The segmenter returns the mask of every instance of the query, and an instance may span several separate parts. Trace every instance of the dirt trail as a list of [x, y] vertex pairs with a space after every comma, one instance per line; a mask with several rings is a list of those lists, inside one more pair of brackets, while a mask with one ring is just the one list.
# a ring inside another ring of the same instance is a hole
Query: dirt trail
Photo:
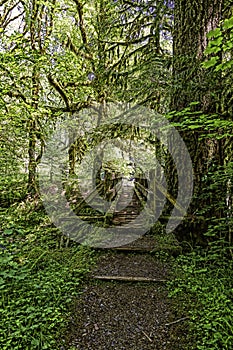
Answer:
[[[186, 339], [188, 333], [186, 320], [176, 323], [172, 323], [178, 319], [185, 316], [179, 312], [173, 301], [167, 297], [166, 280], [171, 279], [171, 269], [168, 263], [163, 263], [149, 253], [121, 252], [117, 251], [111, 252], [103, 251], [97, 265], [91, 273], [88, 283], [84, 286], [83, 293], [75, 303], [72, 314], [66, 339], [67, 349], [94, 350], [145, 350], [150, 349], [163, 350], [189, 349]], [[152, 278], [155, 282], [141, 282], [103, 281], [92, 278], [96, 276], [105, 276], [143, 277], [147, 280]]]

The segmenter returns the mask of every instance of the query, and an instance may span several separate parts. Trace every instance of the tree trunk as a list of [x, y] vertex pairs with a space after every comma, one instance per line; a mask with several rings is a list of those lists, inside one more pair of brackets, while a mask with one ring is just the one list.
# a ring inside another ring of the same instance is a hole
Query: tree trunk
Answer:
[[38, 132], [37, 128], [37, 118], [38, 118], [37, 114], [39, 95], [39, 74], [37, 73], [35, 68], [34, 67], [32, 74], [32, 101], [31, 108], [32, 106], [31, 114], [29, 122], [29, 138], [28, 153], [29, 157], [28, 174], [28, 193], [33, 196], [37, 193], [38, 193], [38, 189], [36, 177], [37, 165], [36, 147], [37, 145], [37, 136], [36, 136]]
[[[177, 0], [175, 3], [174, 17], [173, 49], [174, 53], [173, 72], [173, 91], [171, 103], [171, 109], [179, 111], [189, 106], [191, 102], [200, 101], [198, 107], [192, 106], [193, 113], [197, 107], [207, 114], [219, 113], [219, 95], [221, 90], [219, 74], [202, 69], [200, 64], [203, 60], [203, 53], [207, 46], [207, 33], [218, 25], [222, 17], [223, 0]], [[203, 187], [206, 186], [205, 180], [209, 170], [215, 166], [223, 164], [222, 146], [221, 141], [208, 138], [208, 132], [201, 128], [190, 131], [184, 131], [180, 130], [180, 134], [185, 142], [191, 157], [193, 165], [194, 177], [194, 190], [193, 197], [186, 220], [181, 224], [177, 230], [177, 238], [184, 240], [191, 240], [205, 245], [205, 238], [203, 235], [206, 231], [208, 227], [206, 218], [207, 212], [203, 215], [203, 208], [207, 208], [208, 204], [208, 198], [203, 198]], [[169, 178], [168, 190], [175, 196], [177, 193], [178, 185], [177, 172], [174, 164], [170, 158], [168, 161], [168, 180]], [[176, 122], [182, 122], [179, 116], [174, 118]], [[218, 213], [208, 213], [211, 215]], [[201, 138], [204, 134], [205, 138]]]

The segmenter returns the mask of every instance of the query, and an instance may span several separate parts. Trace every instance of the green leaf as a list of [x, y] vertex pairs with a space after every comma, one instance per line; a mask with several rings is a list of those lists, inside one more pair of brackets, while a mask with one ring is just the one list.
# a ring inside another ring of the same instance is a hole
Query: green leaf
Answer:
[[223, 50], [224, 52], [227, 51], [231, 50], [233, 47], [233, 40], [231, 41], [227, 41], [223, 46]]
[[191, 106], [195, 106], [200, 104], [200, 102], [198, 101], [193, 101], [195, 102], [191, 102], [190, 105]]
[[191, 125], [187, 127], [192, 130], [192, 129], [196, 129], [200, 128], [201, 125]]
[[228, 29], [233, 28], [233, 17], [232, 17], [229, 19], [225, 20], [223, 25], [223, 29]]
[[221, 48], [217, 46], [212, 46], [214, 47], [207, 47], [207, 49], [205, 51], [205, 55], [216, 53], [217, 53], [222, 50], [221, 49]]
[[3, 231], [4, 235], [12, 235], [14, 233], [14, 229], [6, 229]]
[[215, 69], [216, 72], [223, 70], [223, 63], [222, 63], [218, 65], [217, 66]]
[[212, 47], [213, 46], [218, 46], [222, 44], [223, 38], [224, 37], [220, 36], [216, 38], [210, 42], [210, 46]]
[[225, 62], [217, 66], [215, 70], [216, 71], [222, 70], [223, 71], [227, 69], [230, 69], [231, 68], [233, 64], [233, 60], [232, 60]]
[[221, 31], [220, 28], [216, 28], [216, 29], [210, 31], [207, 35], [208, 39], [209, 38], [217, 37], [221, 35]]
[[217, 56], [212, 57], [210, 60], [209, 60], [203, 63], [202, 66], [207, 69], [216, 65], [216, 64], [219, 59], [219, 57]]

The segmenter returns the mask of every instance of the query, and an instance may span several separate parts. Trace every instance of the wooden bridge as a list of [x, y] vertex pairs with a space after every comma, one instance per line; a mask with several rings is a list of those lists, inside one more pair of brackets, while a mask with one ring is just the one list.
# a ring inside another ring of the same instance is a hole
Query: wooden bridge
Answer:
[[77, 203], [73, 207], [75, 214], [81, 219], [93, 223], [108, 226], [122, 226], [129, 223], [133, 223], [145, 206], [148, 195], [148, 189], [140, 183], [140, 180], [136, 179], [131, 180], [122, 178], [116, 178], [107, 183], [101, 182], [92, 190], [91, 190], [83, 196], [81, 193], [70, 193], [70, 197], [77, 197]]
[[[156, 197], [148, 188], [147, 178], [142, 177], [130, 178], [117, 177], [111, 176], [107, 181], [101, 180], [97, 181], [95, 189], [90, 189], [84, 196], [77, 188], [70, 189], [69, 200], [72, 204], [72, 199], [75, 198], [72, 208], [78, 218], [85, 222], [93, 225], [96, 227], [113, 228], [119, 235], [119, 246], [113, 245], [117, 250], [142, 251], [152, 251], [159, 250], [160, 247], [154, 236], [154, 233], [150, 229], [157, 220], [154, 220], [153, 204], [163, 206], [163, 202], [159, 202], [160, 198]], [[169, 249], [176, 250], [178, 246], [177, 242], [175, 241], [172, 248], [168, 243]], [[147, 207], [148, 198], [151, 201], [152, 207]], [[148, 226], [148, 230], [144, 229]]]

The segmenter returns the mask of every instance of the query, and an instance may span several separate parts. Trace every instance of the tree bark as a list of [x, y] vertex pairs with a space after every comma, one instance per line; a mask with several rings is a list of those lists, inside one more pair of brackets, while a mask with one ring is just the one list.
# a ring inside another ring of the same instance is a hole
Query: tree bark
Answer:
[[[223, 4], [223, 0], [175, 0], [174, 21], [173, 46], [174, 59], [173, 64], [173, 90], [171, 102], [171, 109], [178, 111], [188, 107], [190, 103], [197, 101], [201, 103], [197, 106], [192, 106], [193, 113], [198, 109], [209, 115], [219, 112], [219, 97], [221, 89], [220, 78], [216, 73], [207, 71], [200, 67], [204, 57], [204, 51], [208, 44], [207, 33], [211, 30], [217, 27], [222, 17]], [[206, 186], [205, 179], [211, 167], [223, 164], [222, 141], [212, 139], [208, 137], [208, 132], [201, 128], [190, 131], [179, 130], [182, 137], [187, 147], [193, 163], [194, 179], [194, 190], [192, 202], [187, 217], [188, 219], [182, 223], [177, 230], [177, 237], [182, 240], [191, 240], [202, 244], [206, 244], [204, 235], [208, 227], [206, 223], [198, 219], [199, 215], [208, 205], [208, 199], [203, 198], [203, 186]], [[169, 181], [168, 188], [170, 192], [176, 195], [178, 187], [178, 182], [176, 168], [171, 158], [168, 158], [168, 175]], [[179, 116], [173, 119], [177, 122], [182, 122]], [[211, 216], [217, 213], [210, 213]], [[199, 136], [205, 136], [204, 139]]]

